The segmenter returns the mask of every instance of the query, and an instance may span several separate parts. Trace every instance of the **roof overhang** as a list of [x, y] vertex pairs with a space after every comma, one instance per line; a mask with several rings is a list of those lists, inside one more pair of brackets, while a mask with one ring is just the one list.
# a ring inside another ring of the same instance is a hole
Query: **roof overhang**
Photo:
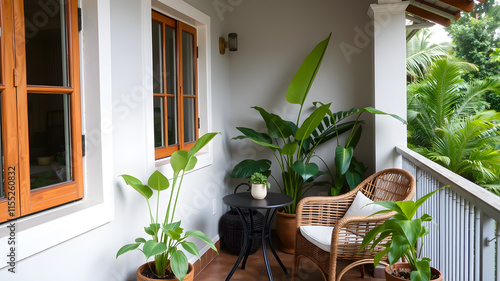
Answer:
[[[459, 20], [461, 11], [468, 12], [472, 12], [474, 8], [474, 1], [464, 0], [410, 0], [406, 12], [410, 14], [436, 23], [445, 26], [449, 26], [452, 20]], [[487, 0], [479, 0], [479, 2], [484, 2]]]

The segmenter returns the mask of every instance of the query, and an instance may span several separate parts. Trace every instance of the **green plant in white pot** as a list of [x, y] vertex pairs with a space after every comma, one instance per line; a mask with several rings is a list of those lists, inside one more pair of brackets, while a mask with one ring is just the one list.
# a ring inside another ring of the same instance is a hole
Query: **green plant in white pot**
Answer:
[[250, 177], [250, 183], [252, 184], [251, 189], [251, 194], [254, 199], [264, 199], [267, 195], [267, 188], [270, 188], [270, 184], [267, 180], [268, 178], [264, 175], [260, 173], [256, 172]]
[[[188, 151], [180, 150], [173, 153], [170, 159], [170, 163], [173, 171], [173, 181], [171, 185], [168, 178], [163, 175], [159, 171], [155, 171], [149, 178], [147, 183], [143, 184], [139, 179], [129, 175], [120, 176], [125, 180], [126, 184], [132, 187], [144, 197], [146, 198], [151, 223], [144, 229], [149, 238], [139, 238], [135, 239], [135, 243], [125, 245], [119, 249], [115, 257], [117, 257], [129, 251], [137, 249], [143, 253], [147, 260], [154, 256], [154, 267], [151, 262], [143, 266], [137, 272], [138, 280], [149, 280], [148, 278], [144, 279], [140, 279], [139, 275], [142, 268], [149, 266], [154, 278], [157, 279], [172, 279], [175, 277], [182, 281], [187, 279], [185, 278], [189, 268], [193, 268], [189, 264], [187, 257], [180, 248], [181, 247], [186, 251], [200, 258], [199, 250], [194, 243], [187, 241], [187, 237], [195, 237], [207, 243], [212, 249], [217, 250], [212, 240], [200, 231], [196, 230], [185, 231], [181, 226], [181, 221], [173, 221], [185, 172], [192, 170], [197, 163], [197, 159], [194, 155], [214, 138], [217, 133], [207, 133], [198, 139], [194, 146]], [[164, 218], [161, 221], [159, 215], [160, 203], [160, 192], [168, 189], [170, 187], [170, 196]], [[157, 195], [156, 210], [151, 209], [150, 199], [156, 190]]]

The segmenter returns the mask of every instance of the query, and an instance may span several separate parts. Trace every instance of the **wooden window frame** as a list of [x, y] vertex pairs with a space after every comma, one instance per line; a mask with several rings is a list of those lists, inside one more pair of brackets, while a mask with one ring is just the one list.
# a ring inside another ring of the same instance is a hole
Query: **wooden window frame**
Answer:
[[[83, 198], [84, 193], [83, 186], [82, 141], [80, 83], [78, 12], [78, 0], [65, 0], [68, 56], [68, 70], [69, 86], [49, 86], [27, 85], [25, 34], [24, 1], [17, 1], [1, 0], [2, 8], [1, 69], [1, 77], [3, 84], [0, 85], [2, 108], [2, 130], [4, 158], [4, 187], [6, 198], [0, 199], [0, 223], [12, 219], [27, 215]], [[67, 95], [71, 98], [69, 103], [71, 124], [70, 128], [72, 160], [72, 180], [65, 182], [31, 190], [29, 152], [28, 111], [28, 93], [37, 93], [61, 95]], [[14, 186], [14, 193], [13, 200], [9, 200], [9, 186]], [[9, 209], [9, 205], [16, 207]], [[12, 181], [9, 185], [9, 176]]]
[[[198, 87], [197, 50], [197, 32], [196, 28], [175, 20], [160, 13], [152, 10], [152, 20], [161, 24], [162, 48], [162, 58], [163, 62], [162, 77], [162, 85], [163, 93], [153, 93], [153, 97], [163, 97], [163, 112], [164, 136], [165, 144], [168, 144], [168, 122], [166, 122], [168, 114], [167, 98], [176, 96], [171, 94], [167, 94], [166, 63], [165, 30], [165, 26], [168, 25], [176, 30], [176, 59], [175, 57], [176, 69], [177, 102], [176, 106], [177, 110], [177, 121], [178, 133], [177, 131], [178, 144], [169, 146], [155, 148], [155, 159], [161, 159], [172, 155], [172, 153], [178, 150], [188, 150], [193, 147], [199, 136]], [[194, 76], [194, 95], [184, 94], [183, 84], [182, 39], [183, 32], [190, 33], [193, 37], [193, 50], [194, 66], [193, 64]], [[188, 143], [184, 142], [184, 98], [190, 98], [194, 99], [195, 111], [194, 109], [195, 131], [195, 141]]]

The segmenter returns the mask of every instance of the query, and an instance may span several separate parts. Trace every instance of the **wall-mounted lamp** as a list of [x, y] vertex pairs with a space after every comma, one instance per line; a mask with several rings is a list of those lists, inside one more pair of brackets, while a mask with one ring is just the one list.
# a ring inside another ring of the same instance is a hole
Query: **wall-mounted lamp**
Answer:
[[226, 40], [222, 37], [219, 37], [219, 49], [221, 55], [225, 54], [225, 49], [229, 47], [229, 51], [237, 51], [237, 34], [235, 33], [229, 33], [228, 36], [228, 41], [224, 41]]

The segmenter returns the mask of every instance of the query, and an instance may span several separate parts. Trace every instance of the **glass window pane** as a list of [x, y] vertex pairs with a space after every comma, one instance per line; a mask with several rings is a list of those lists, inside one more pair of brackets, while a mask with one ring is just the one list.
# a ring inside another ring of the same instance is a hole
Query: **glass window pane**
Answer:
[[184, 142], [188, 143], [189, 142], [193, 142], [196, 140], [195, 115], [195, 99], [191, 98], [184, 98]]
[[164, 120], [164, 98], [160, 97], [154, 97], [154, 132], [155, 148], [162, 147], [166, 146], [165, 145]]
[[184, 95], [195, 95], [194, 86], [194, 62], [195, 64], [194, 57], [194, 41], [193, 35], [183, 31], [182, 36], [182, 51], [183, 81], [183, 85]]
[[34, 189], [72, 180], [72, 158], [70, 116], [70, 112], [69, 95], [61, 94], [40, 94], [28, 93], [28, 107], [30, 166], [31, 189]]
[[65, 0], [53, 0], [48, 3], [44, 3], [47, 1], [31, 0], [24, 0], [25, 25], [27, 84], [34, 85], [69, 86], [68, 77], [68, 51], [66, 23], [66, 9]]
[[168, 111], [167, 109], [168, 123], [167, 122], [168, 129], [168, 145], [177, 145], [178, 143], [178, 129], [177, 98], [175, 97], [168, 97], [167, 99], [167, 103]]
[[176, 74], [176, 42], [175, 29], [169, 26], [165, 26], [165, 33], [166, 55], [166, 64], [167, 70], [166, 68], [167, 73], [166, 77], [167, 87], [167, 94], [177, 95]]
[[153, 87], [154, 93], [163, 93], [163, 64], [162, 41], [162, 24], [153, 20], [152, 25], [152, 35], [153, 57]]

